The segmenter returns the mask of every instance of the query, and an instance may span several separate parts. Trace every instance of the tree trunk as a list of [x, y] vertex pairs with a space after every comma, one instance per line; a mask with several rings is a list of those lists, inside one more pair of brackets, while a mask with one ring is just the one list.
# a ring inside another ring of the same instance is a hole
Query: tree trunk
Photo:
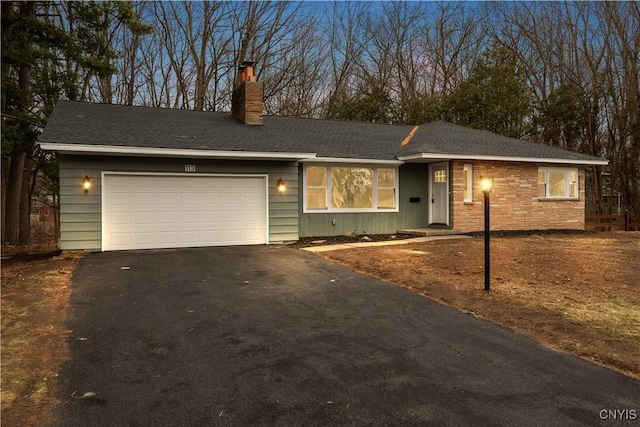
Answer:
[[3, 237], [3, 243], [7, 243], [11, 245], [18, 245], [19, 241], [20, 198], [22, 187], [22, 181], [26, 156], [23, 152], [12, 157], [9, 169], [6, 193], [6, 201], [5, 234]]
[[1, 228], [0, 235], [3, 240], [6, 234], [6, 218], [7, 212], [6, 208], [7, 206], [6, 202], [7, 194], [7, 185], [9, 174], [10, 162], [10, 158], [2, 158], [1, 173], [1, 210], [0, 214], [1, 220]]
[[604, 213], [605, 211], [604, 207], [602, 181], [602, 166], [593, 166], [593, 181], [594, 201], [595, 213], [600, 214]]
[[[29, 194], [29, 177], [30, 170], [24, 167], [31, 165], [26, 160], [25, 148], [27, 143], [24, 139], [28, 132], [23, 132], [21, 136], [23, 140], [13, 141], [13, 146], [9, 177], [7, 181], [6, 216], [5, 232], [7, 233], [4, 240], [10, 244], [15, 245], [20, 244], [21, 206], [23, 198], [22, 191], [25, 187]], [[18, 83], [20, 102], [20, 110], [26, 117], [32, 104], [31, 83], [31, 57], [33, 53], [30, 44], [33, 36], [29, 34], [26, 50], [27, 59], [19, 65], [18, 74]], [[20, 6], [21, 19], [28, 21], [36, 16], [36, 2], [28, 2]], [[23, 178], [27, 176], [26, 185], [23, 184]], [[27, 123], [20, 126], [29, 126]], [[29, 212], [23, 213], [28, 216]]]
[[19, 222], [18, 245], [21, 246], [28, 246], [30, 243], [30, 222], [31, 200], [31, 173], [32, 159], [26, 155], [25, 157], [21, 187]]

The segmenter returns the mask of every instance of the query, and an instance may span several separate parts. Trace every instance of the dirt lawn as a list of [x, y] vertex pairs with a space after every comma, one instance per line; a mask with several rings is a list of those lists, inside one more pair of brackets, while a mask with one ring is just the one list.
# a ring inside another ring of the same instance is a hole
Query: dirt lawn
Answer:
[[640, 232], [617, 232], [613, 233], [597, 233], [491, 237], [491, 292], [484, 292], [484, 238], [437, 241], [405, 245], [374, 247], [324, 252], [319, 255], [348, 266], [356, 270], [408, 288], [458, 309], [495, 322], [531, 337], [543, 344], [622, 371], [640, 379]]
[[70, 294], [69, 281], [79, 259], [78, 255], [71, 254], [45, 258], [17, 256], [7, 261], [3, 259], [1, 269], [1, 327], [2, 331], [1, 350], [2, 369], [1, 382], [1, 401], [2, 425], [13, 426], [24, 426], [43, 425], [47, 410], [55, 402], [52, 391], [56, 381], [58, 368], [68, 357], [67, 337], [69, 332], [64, 327]]
[[[483, 292], [483, 239], [445, 240], [419, 244], [354, 249], [321, 253], [325, 257], [352, 267], [357, 270], [403, 286], [464, 311], [489, 319], [527, 335], [553, 348], [569, 352], [640, 378], [640, 232], [593, 234], [526, 236], [492, 238], [492, 289], [490, 293]], [[59, 367], [68, 357], [67, 341], [69, 333], [64, 324], [69, 304], [71, 275], [80, 259], [77, 254], [45, 259], [14, 259], [2, 262], [2, 340], [1, 345], [2, 369], [1, 388], [3, 425], [41, 425], [45, 423], [48, 410], [55, 402], [53, 392]]]

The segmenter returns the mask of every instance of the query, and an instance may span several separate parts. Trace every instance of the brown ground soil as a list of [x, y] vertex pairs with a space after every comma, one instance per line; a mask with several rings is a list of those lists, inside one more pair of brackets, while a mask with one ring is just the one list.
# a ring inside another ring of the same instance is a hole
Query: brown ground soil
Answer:
[[484, 292], [484, 240], [480, 238], [437, 241], [404, 245], [361, 248], [320, 253], [324, 257], [351, 267], [356, 270], [408, 288], [433, 299], [516, 330], [554, 349], [565, 351], [624, 372], [640, 379], [640, 232], [635, 232], [523, 235], [491, 237], [491, 292]]
[[[56, 380], [58, 368], [68, 357], [67, 339], [68, 333], [64, 326], [70, 296], [69, 281], [79, 259], [78, 255], [57, 256], [49, 254], [17, 255], [10, 259], [1, 261], [1, 293], [2, 330], [1, 353], [2, 362], [1, 397], [2, 425], [13, 426], [25, 426], [42, 425], [46, 409], [55, 403], [51, 392]], [[16, 248], [3, 248], [3, 254], [21, 252]]]
[[[640, 378], [640, 272], [638, 268], [640, 257], [640, 232], [540, 235], [519, 235], [492, 238], [492, 291], [483, 292], [483, 240], [479, 238], [460, 240], [446, 240], [415, 244], [354, 249], [321, 253], [325, 257], [352, 267], [357, 270], [409, 288], [433, 299], [504, 325], [529, 336], [550, 347], [569, 352]], [[81, 257], [77, 253], [59, 256], [43, 255], [17, 256], [2, 263], [2, 344], [2, 393], [2, 425], [43, 425], [48, 410], [55, 402], [52, 393], [59, 367], [68, 357], [67, 339], [69, 333], [64, 324], [69, 304], [71, 274]], [[361, 236], [328, 239], [324, 244], [361, 241]], [[371, 236], [373, 240], [388, 239], [392, 236]]]

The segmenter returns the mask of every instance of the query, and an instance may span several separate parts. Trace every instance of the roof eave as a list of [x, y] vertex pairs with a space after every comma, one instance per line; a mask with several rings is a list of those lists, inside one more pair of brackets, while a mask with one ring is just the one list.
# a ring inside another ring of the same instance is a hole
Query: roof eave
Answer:
[[312, 159], [305, 159], [301, 162], [318, 163], [332, 163], [355, 164], [367, 164], [374, 165], [372, 164], [389, 165], [400, 165], [404, 163], [402, 160], [393, 160], [375, 159], [353, 158], [347, 158], [325, 157], [316, 157]]
[[146, 157], [171, 157], [194, 158], [217, 159], [260, 160], [269, 160], [296, 161], [310, 159], [314, 159], [317, 153], [271, 152], [235, 151], [213, 150], [185, 149], [163, 148], [133, 147], [98, 145], [74, 144], [53, 143], [41, 142], [40, 146], [43, 150], [52, 151], [56, 151], [64, 154], [85, 155], [135, 156]]
[[472, 160], [495, 161], [523, 162], [540, 163], [563, 164], [590, 165], [599, 165], [606, 166], [609, 162], [605, 159], [579, 159], [557, 158], [528, 157], [510, 156], [484, 155], [452, 154], [430, 153], [417, 153], [413, 154], [400, 156], [396, 157], [403, 162], [423, 162], [449, 160]]

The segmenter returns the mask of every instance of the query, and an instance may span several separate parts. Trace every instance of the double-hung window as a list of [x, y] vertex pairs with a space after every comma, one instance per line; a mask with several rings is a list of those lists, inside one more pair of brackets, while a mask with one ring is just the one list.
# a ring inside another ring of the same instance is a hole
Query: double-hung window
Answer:
[[326, 209], [327, 203], [327, 168], [322, 166], [308, 166], [305, 171], [306, 173], [305, 177], [306, 181], [305, 196], [305, 204], [308, 209]]
[[304, 169], [304, 212], [360, 212], [397, 211], [398, 199], [398, 179], [397, 168], [390, 167], [336, 165], [326, 166], [322, 165], [307, 165]]
[[568, 168], [540, 167], [538, 170], [538, 194], [539, 198], [579, 198], [579, 174], [577, 168]]

